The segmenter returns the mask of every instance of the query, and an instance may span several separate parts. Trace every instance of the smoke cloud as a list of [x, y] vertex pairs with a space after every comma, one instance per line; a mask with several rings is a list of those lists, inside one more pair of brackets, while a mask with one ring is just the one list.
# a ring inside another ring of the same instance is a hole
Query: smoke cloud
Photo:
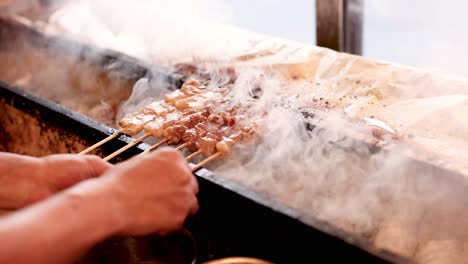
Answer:
[[[465, 217], [468, 207], [468, 199], [465, 194], [466, 182], [447, 171], [420, 162], [413, 157], [418, 154], [408, 145], [404, 134], [401, 141], [393, 141], [387, 138], [390, 143], [377, 150], [364, 140], [374, 138], [373, 126], [380, 123], [354, 119], [341, 108], [326, 109], [320, 106], [334, 103], [339, 98], [346, 102], [349, 108], [359, 107], [363, 102], [348, 99], [354, 97], [352, 89], [342, 93], [330, 93], [325, 97], [323, 83], [298, 80], [292, 82], [281, 73], [266, 68], [245, 68], [236, 70], [237, 78], [231, 89], [232, 104], [251, 101], [254, 94], [256, 99], [252, 112], [267, 113], [262, 119], [257, 115], [244, 122], [258, 124], [259, 139], [252, 144], [247, 142], [236, 146], [229, 158], [211, 163], [208, 167], [216, 173], [255, 190], [260, 194], [297, 210], [304, 219], [319, 219], [347, 232], [396, 253], [424, 263], [427, 258], [446, 263], [465, 258], [464, 251], [458, 249], [467, 246], [468, 231], [461, 228], [466, 225]], [[210, 87], [225, 85], [227, 77], [213, 65]], [[449, 252], [432, 256], [430, 252], [439, 251]], [[303, 112], [306, 108], [311, 112], [305, 119]], [[142, 89], [151, 89], [142, 82]], [[333, 80], [324, 84], [333, 86]], [[140, 97], [133, 103], [141, 103]]]
[[114, 1], [110, 0], [78, 0], [69, 3], [49, 19], [51, 23], [59, 26], [75, 36], [79, 36], [81, 40], [90, 42], [99, 46], [115, 49], [147, 61], [161, 63], [168, 63], [160, 59], [191, 58], [196, 55], [197, 47], [201, 47], [206, 41], [215, 40], [215, 36], [202, 35], [198, 36], [193, 33], [191, 29], [194, 25], [208, 25], [229, 23], [232, 18], [231, 9], [224, 1], [208, 0], [195, 1], [179, 0], [170, 1], [156, 0], [139, 0], [135, 1], [125, 0]]
[[[352, 119], [341, 109], [313, 110], [313, 117], [305, 120], [300, 110], [306, 107], [315, 108], [310, 103], [316, 89], [312, 83], [286, 80], [279, 74], [267, 73], [260, 74], [253, 70], [238, 73], [239, 77], [232, 90], [234, 98], [241, 102], [249, 97], [250, 91], [260, 86], [263, 91], [257, 102], [258, 109], [268, 113], [259, 130], [262, 138], [254, 144], [238, 146], [230, 159], [214, 163], [209, 167], [219, 174], [240, 182], [254, 189], [271, 199], [275, 199], [303, 213], [304, 218], [318, 218], [387, 249], [411, 258], [421, 258], [419, 247], [424, 249], [430, 241], [432, 248], [437, 248], [438, 242], [442, 240], [442, 247], [450, 243], [452, 253], [435, 257], [439, 262], [464, 258], [463, 251], [454, 251], [453, 247], [463, 247], [468, 237], [468, 230], [459, 227], [466, 226], [466, 221], [459, 217], [467, 212], [468, 200], [464, 192], [467, 183], [462, 179], [460, 186], [450, 173], [414, 160], [414, 150], [404, 141], [392, 141], [378, 152], [362, 139], [373, 137], [372, 127]], [[338, 100], [332, 96], [326, 99], [331, 101]], [[312, 130], [304, 122], [314, 125]], [[297, 91], [292, 94], [283, 91]]]

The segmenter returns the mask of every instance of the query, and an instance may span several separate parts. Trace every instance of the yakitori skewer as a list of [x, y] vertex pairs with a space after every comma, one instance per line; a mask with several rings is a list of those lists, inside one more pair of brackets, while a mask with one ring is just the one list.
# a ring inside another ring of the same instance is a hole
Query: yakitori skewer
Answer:
[[207, 164], [212, 161], [216, 159], [222, 155], [224, 154], [221, 152], [217, 152], [192, 167], [191, 171], [194, 172]]
[[203, 152], [204, 151], [200, 149], [198, 150], [185, 158], [186, 161], [189, 161], [198, 156], [202, 154]]
[[112, 134], [100, 141], [82, 151], [78, 153], [78, 154], [82, 155], [88, 153], [92, 151], [98, 147], [117, 137], [123, 133], [123, 129]]
[[164, 139], [160, 141], [154, 145], [140, 153], [139, 156], [142, 155], [143, 155], [161, 146], [166, 143], [167, 143], [167, 139]]
[[172, 104], [176, 105], [179, 100], [185, 99], [189, 96], [201, 93], [198, 89], [192, 85], [188, 85], [181, 91], [177, 90], [170, 94], [165, 95], [165, 101], [158, 101], [154, 102], [134, 113], [127, 114], [119, 123], [122, 129], [95, 144], [79, 153], [80, 154], [86, 154], [100, 146], [124, 133], [125, 133], [131, 136], [135, 135], [141, 132], [145, 126], [147, 124], [159, 117], [165, 118], [170, 113], [174, 112], [176, 109]]
[[[123, 128], [116, 132], [79, 153], [80, 154], [86, 154], [100, 146], [124, 133], [125, 133], [131, 136], [135, 135], [141, 132], [144, 125], [150, 122], [155, 119], [157, 115], [165, 114], [168, 111], [173, 111], [163, 106], [158, 102], [156, 102], [144, 108], [139, 112], [134, 113], [126, 115], [118, 124]], [[150, 114], [147, 112], [151, 111], [147, 109], [153, 110]]]
[[[196, 152], [186, 158], [187, 162], [188, 161], [201, 154], [203, 154], [208, 157], [197, 164], [192, 168], [192, 172], [196, 171], [210, 162], [222, 156], [226, 156], [231, 152], [231, 148], [235, 143], [252, 137], [254, 132], [253, 128], [249, 126], [243, 126], [239, 132], [231, 134], [229, 137], [224, 137], [216, 143], [214, 149], [206, 140], [204, 145], [202, 145], [200, 149]], [[214, 153], [212, 152], [217, 151]]]
[[116, 151], [103, 159], [106, 161], [108, 161], [125, 151], [130, 148], [138, 144], [151, 135], [150, 133], [147, 133], [128, 144], [120, 149]]
[[183, 143], [183, 144], [178, 146], [176, 149], [177, 150], [181, 150], [189, 146], [190, 143], [188, 142], [187, 142]]
[[[142, 152], [140, 155], [147, 153], [165, 144], [172, 145], [178, 145], [175, 149], [180, 150], [187, 148], [193, 153], [185, 159], [189, 161], [200, 155], [204, 155], [204, 157], [211, 157], [213, 153], [223, 151], [217, 148], [217, 144], [221, 139], [225, 143], [223, 139], [224, 135], [236, 127], [240, 106], [229, 107], [228, 88], [207, 88], [199, 89], [195, 83], [188, 83], [180, 89], [164, 95], [162, 100], [156, 101], [133, 113], [127, 114], [119, 123], [123, 133], [133, 136], [144, 130], [145, 134], [124, 147], [107, 156], [104, 160], [108, 161], [151, 136], [158, 138], [163, 138], [158, 143]], [[220, 146], [224, 149], [229, 148], [226, 144]]]

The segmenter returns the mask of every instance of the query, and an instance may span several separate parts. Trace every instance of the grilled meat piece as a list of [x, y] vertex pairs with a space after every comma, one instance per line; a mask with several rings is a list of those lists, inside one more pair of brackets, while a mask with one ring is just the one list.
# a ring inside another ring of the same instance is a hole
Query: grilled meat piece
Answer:
[[217, 151], [223, 153], [221, 154], [226, 154], [230, 152], [231, 148], [234, 144], [235, 143], [233, 139], [224, 137], [225, 138], [217, 143], [216, 146]]
[[137, 134], [143, 130], [143, 126], [149, 122], [151, 122], [156, 117], [153, 115], [144, 114], [140, 113], [136, 113], [138, 114], [130, 114], [126, 116], [122, 119], [120, 120], [119, 125], [123, 128], [125, 133], [131, 136], [133, 136]]
[[168, 127], [164, 130], [163, 135], [168, 141], [168, 144], [178, 144], [181, 140], [184, 134], [187, 129], [187, 127], [182, 125], [174, 125]]
[[198, 149], [200, 149], [205, 156], [207, 157], [215, 153], [216, 148], [217, 140], [210, 135], [206, 135], [208, 136], [203, 137], [198, 140], [196, 144]]

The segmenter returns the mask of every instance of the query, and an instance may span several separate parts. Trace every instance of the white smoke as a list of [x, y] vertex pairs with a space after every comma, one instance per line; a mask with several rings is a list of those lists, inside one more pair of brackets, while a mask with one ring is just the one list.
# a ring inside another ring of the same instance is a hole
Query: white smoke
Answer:
[[[50, 22], [63, 28], [68, 32], [84, 41], [90, 42], [96, 45], [121, 51], [144, 60], [153, 62], [161, 58], [174, 55], [189, 57], [196, 54], [194, 45], [188, 45], [187, 41], [201, 40], [208, 41], [207, 36], [196, 36], [191, 31], [191, 27], [198, 24], [227, 23], [231, 20], [230, 8], [223, 1], [209, 0], [192, 1], [180, 0], [169, 1], [157, 0], [78, 0], [69, 3], [51, 17]], [[201, 41], [195, 45], [201, 45]]]
[[[455, 188], [453, 175], [426, 164], [422, 165], [412, 157], [413, 151], [404, 141], [394, 142], [378, 151], [362, 140], [374, 137], [371, 129], [351, 119], [341, 110], [315, 110], [313, 118], [307, 120], [317, 126], [311, 131], [307, 129], [300, 108], [307, 106], [307, 102], [301, 94], [285, 94], [285, 90], [301, 91], [308, 90], [310, 96], [314, 97], [315, 85], [307, 82], [285, 80], [281, 75], [266, 71], [260, 72], [256, 70], [238, 71], [238, 78], [232, 90], [235, 102], [241, 102], [250, 97], [251, 91], [259, 86], [263, 89], [257, 101], [257, 109], [268, 113], [259, 129], [260, 139], [253, 144], [247, 144], [236, 147], [233, 155], [228, 159], [214, 163], [208, 166], [218, 174], [230, 178], [258, 191], [262, 195], [281, 202], [301, 212], [305, 218], [317, 218], [328, 222], [353, 234], [375, 242], [378, 246], [393, 250], [404, 256], [413, 257], [418, 246], [424, 247], [424, 243], [442, 238], [447, 239], [458, 246], [464, 245], [468, 236], [468, 230], [462, 230], [453, 223], [467, 225], [466, 221], [459, 219], [457, 215], [464, 215], [468, 204], [462, 188]], [[395, 247], [403, 242], [414, 248], [412, 252]], [[405, 233], [396, 236], [395, 229]], [[258, 118], [253, 117], [251, 122], [258, 122]]]

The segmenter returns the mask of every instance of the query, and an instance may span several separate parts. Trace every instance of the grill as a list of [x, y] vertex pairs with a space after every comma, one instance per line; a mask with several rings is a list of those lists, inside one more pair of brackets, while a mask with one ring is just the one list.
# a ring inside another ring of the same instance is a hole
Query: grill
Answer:
[[[266, 198], [228, 179], [215, 174], [205, 167], [194, 172], [200, 184], [199, 201], [201, 210], [186, 223], [184, 231], [168, 237], [159, 237], [152, 235], [141, 237], [118, 237], [107, 240], [96, 246], [82, 258], [81, 263], [159, 263], [171, 258], [170, 263], [199, 263], [231, 256], [253, 257], [277, 263], [300, 263], [324, 259], [332, 263], [346, 259], [360, 263], [410, 263], [410, 261], [391, 252], [375, 248], [371, 243], [347, 233], [329, 224], [310, 217], [304, 218], [296, 211]], [[133, 84], [142, 77], [150, 78], [161, 77], [175, 89], [179, 88], [186, 77], [171, 74], [163, 68], [148, 64], [119, 53], [77, 43], [63, 38], [49, 37], [29, 26], [2, 19], [0, 23], [0, 53], [9, 56], [10, 52], [15, 51], [11, 60], [6, 60], [2, 68], [14, 70], [1, 77], [8, 82], [0, 82], [0, 150], [39, 156], [58, 153], [77, 153], [118, 132], [106, 124], [72, 110], [50, 99], [50, 95], [44, 95], [45, 91], [64, 84], [63, 80], [32, 80], [26, 85], [27, 89], [19, 88], [16, 77], [28, 71], [41, 72], [40, 65], [32, 63], [33, 67], [28, 69], [26, 62], [34, 54], [38, 54], [50, 70], [59, 70], [62, 62], [78, 62], [71, 72], [63, 73], [70, 86], [103, 99], [114, 99], [123, 100], [130, 95]], [[119, 133], [112, 141], [97, 148], [91, 152], [104, 158], [125, 147], [129, 148], [115, 156], [112, 162], [119, 162], [139, 154], [150, 148], [148, 144]], [[415, 166], [432, 170], [437, 169], [425, 164], [415, 162]], [[86, 81], [91, 79], [97, 88]], [[119, 105], [114, 100], [112, 104]]]

